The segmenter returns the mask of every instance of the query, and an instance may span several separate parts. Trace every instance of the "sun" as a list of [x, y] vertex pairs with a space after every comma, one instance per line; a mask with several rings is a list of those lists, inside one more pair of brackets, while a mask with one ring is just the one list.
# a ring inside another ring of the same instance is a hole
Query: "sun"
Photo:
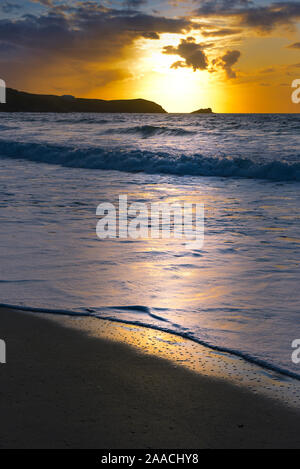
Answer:
[[173, 63], [180, 60], [180, 56], [163, 54], [162, 50], [165, 45], [177, 45], [184, 36], [183, 35], [165, 34], [158, 40], [154, 41], [144, 40], [139, 40], [136, 46], [139, 51], [139, 59], [135, 65], [135, 76], [140, 76], [140, 80], [137, 80], [136, 85], [135, 94], [139, 94], [147, 99], [157, 102], [161, 105], [169, 112], [191, 112], [201, 107], [212, 107], [211, 98], [211, 74], [207, 71], [199, 71], [195, 72], [189, 68], [172, 68]]
[[207, 95], [207, 78], [204, 73], [202, 74], [195, 73], [188, 69], [178, 69], [176, 70], [170, 69], [161, 73], [152, 74], [150, 81], [150, 84], [146, 82], [145, 83], [144, 93], [153, 96], [153, 101], [159, 101], [164, 108], [169, 112], [191, 112], [200, 107], [208, 107], [209, 99]]

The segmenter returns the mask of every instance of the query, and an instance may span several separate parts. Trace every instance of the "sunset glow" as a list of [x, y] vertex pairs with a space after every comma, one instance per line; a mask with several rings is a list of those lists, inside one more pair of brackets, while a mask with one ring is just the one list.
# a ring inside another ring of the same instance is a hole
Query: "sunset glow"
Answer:
[[190, 112], [200, 107], [211, 107], [217, 112], [299, 112], [298, 107], [291, 102], [291, 82], [300, 77], [299, 50], [299, 31], [300, 7], [298, 2], [284, 2], [277, 5], [267, 1], [245, 2], [238, 0], [228, 3], [224, 1], [181, 1], [171, 5], [163, 1], [155, 2], [155, 14], [147, 2], [108, 2], [42, 1], [28, 1], [19, 1], [0, 10], [0, 58], [2, 75], [10, 87], [37, 93], [70, 94], [82, 97], [110, 99], [141, 98], [152, 100], [161, 104], [168, 112]]

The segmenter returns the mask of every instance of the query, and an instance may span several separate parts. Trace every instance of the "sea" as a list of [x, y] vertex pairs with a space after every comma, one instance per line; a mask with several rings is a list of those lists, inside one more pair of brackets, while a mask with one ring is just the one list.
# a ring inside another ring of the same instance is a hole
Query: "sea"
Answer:
[[[292, 358], [294, 341], [300, 338], [300, 115], [296, 114], [78, 114], [0, 113], [0, 252], [0, 303], [38, 311], [109, 319], [171, 332], [219, 351], [228, 352], [300, 380], [300, 366]], [[96, 232], [98, 205], [102, 203], [118, 204], [119, 195], [126, 195], [129, 203], [179, 203], [204, 204], [205, 235], [203, 247], [188, 249], [183, 239], [122, 238], [99, 239]]]

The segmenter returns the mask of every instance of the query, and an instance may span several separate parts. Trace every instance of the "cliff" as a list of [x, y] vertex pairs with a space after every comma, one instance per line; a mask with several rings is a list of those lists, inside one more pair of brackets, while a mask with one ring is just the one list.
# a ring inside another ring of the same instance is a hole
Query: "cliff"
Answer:
[[97, 99], [86, 99], [78, 98], [68, 95], [63, 96], [34, 94], [22, 92], [9, 88], [6, 91], [6, 104], [0, 104], [0, 112], [52, 112], [61, 113], [78, 112], [101, 113], [167, 113], [160, 105], [153, 102], [141, 99], [125, 100], [118, 100], [108, 101]]

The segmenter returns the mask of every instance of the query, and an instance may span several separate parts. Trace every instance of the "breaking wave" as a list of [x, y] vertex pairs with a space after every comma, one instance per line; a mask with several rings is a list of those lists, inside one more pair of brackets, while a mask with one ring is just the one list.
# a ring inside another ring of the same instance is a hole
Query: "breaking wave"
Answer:
[[58, 165], [66, 167], [108, 170], [115, 170], [127, 172], [144, 172], [150, 174], [158, 173], [183, 176], [183, 175], [234, 178], [252, 178], [279, 181], [300, 181], [300, 162], [276, 161], [265, 162], [245, 157], [213, 156], [205, 156], [199, 153], [191, 154], [158, 152], [137, 149], [130, 150], [121, 148], [115, 149], [107, 149], [96, 147], [83, 148], [43, 143], [25, 143], [0, 140], [0, 158], [22, 159], [34, 162]]

